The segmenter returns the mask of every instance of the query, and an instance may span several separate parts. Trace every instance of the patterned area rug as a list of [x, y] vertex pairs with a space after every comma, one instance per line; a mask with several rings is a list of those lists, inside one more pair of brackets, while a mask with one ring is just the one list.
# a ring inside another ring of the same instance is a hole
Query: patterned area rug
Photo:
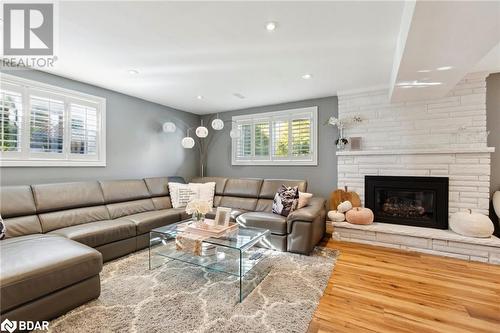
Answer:
[[273, 252], [258, 265], [270, 268], [269, 273], [255, 289], [241, 303], [237, 303], [238, 283], [235, 278], [222, 273], [214, 272], [173, 260], [154, 270], [148, 270], [148, 251], [142, 251], [105, 264], [101, 274], [102, 292], [99, 298], [82, 306], [51, 322], [49, 326], [51, 332], [215, 332], [305, 332], [331, 275], [338, 252], [318, 247], [310, 257], [288, 253]]

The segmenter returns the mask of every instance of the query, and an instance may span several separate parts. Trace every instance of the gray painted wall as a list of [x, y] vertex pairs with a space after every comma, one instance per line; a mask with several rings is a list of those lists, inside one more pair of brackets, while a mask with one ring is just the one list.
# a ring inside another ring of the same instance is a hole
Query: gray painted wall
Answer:
[[175, 175], [190, 177], [197, 175], [199, 166], [197, 150], [184, 150], [180, 144], [184, 131], [178, 128], [176, 133], [168, 134], [162, 132], [162, 123], [168, 120], [174, 121], [180, 127], [182, 122], [193, 125], [199, 123], [200, 116], [170, 108], [112, 91], [42, 72], [22, 70], [23, 71], [4, 71], [6, 73], [106, 98], [107, 167], [101, 167], [2, 167], [0, 171], [1, 185], [11, 185], [75, 181], [83, 180], [140, 178], [154, 176], [170, 176]]
[[338, 116], [338, 106], [337, 97], [323, 98], [245, 109], [221, 113], [220, 117], [224, 120], [230, 120], [231, 116], [284, 110], [289, 109], [313, 106], [318, 106], [318, 114], [319, 118], [318, 129], [319, 153], [317, 166], [231, 166], [231, 139], [229, 135], [230, 124], [226, 123], [224, 130], [220, 132], [216, 132], [208, 148], [208, 155], [206, 167], [206, 175], [211, 176], [244, 177], [273, 178], [306, 179], [308, 183], [308, 190], [317, 195], [326, 196], [337, 187], [337, 162], [336, 151], [334, 143], [337, 133], [335, 128], [323, 125], [331, 115]]
[[497, 148], [491, 157], [491, 192], [500, 190], [500, 73], [496, 73], [490, 75], [487, 79], [486, 107], [487, 109], [487, 126], [490, 133], [488, 137], [488, 146]]

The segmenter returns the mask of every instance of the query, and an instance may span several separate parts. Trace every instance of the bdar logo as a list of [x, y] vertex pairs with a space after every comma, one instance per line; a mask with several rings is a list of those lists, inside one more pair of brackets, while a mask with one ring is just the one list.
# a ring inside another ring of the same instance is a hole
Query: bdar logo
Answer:
[[5, 319], [0, 325], [0, 330], [3, 331], [7, 331], [11, 333], [15, 331], [17, 327], [17, 325], [16, 321], [10, 321], [9, 319]]
[[11, 4], [3, 4], [4, 14], [4, 55], [53, 55], [54, 47], [54, 17], [53, 4], [47, 3], [21, 4], [19, 3]]

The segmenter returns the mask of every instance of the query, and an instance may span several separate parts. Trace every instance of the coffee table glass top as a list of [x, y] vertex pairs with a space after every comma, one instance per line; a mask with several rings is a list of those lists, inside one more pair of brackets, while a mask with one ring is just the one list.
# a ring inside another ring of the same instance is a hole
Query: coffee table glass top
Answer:
[[[202, 241], [205, 243], [227, 247], [240, 250], [244, 250], [249, 247], [253, 246], [255, 242], [270, 234], [270, 230], [266, 229], [240, 226], [230, 237], [213, 238], [211, 237]], [[158, 233], [167, 234], [171, 237], [175, 237], [179, 233], [183, 233], [177, 230], [178, 225], [192, 221], [192, 219], [188, 219], [169, 225], [153, 229], [152, 232]]]

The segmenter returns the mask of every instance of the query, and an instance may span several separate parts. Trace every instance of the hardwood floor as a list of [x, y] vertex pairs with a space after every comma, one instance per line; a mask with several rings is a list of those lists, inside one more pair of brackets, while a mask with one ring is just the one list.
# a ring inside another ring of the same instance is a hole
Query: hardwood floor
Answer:
[[327, 287], [309, 327], [309, 333], [324, 332], [455, 332], [500, 332], [500, 266], [479, 263], [366, 245], [328, 240], [322, 245], [335, 249], [339, 249], [341, 253]]

